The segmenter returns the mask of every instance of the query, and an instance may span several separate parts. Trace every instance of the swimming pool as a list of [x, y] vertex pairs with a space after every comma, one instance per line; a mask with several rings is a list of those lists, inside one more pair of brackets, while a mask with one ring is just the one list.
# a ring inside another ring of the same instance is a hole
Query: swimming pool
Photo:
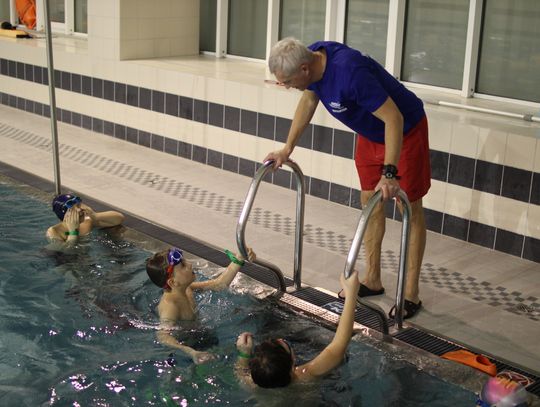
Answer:
[[[252, 393], [237, 385], [232, 370], [236, 355], [235, 338], [241, 331], [252, 331], [259, 340], [269, 335], [285, 337], [291, 341], [300, 362], [310, 359], [331, 340], [333, 332], [285, 308], [271, 299], [262, 300], [247, 294], [258, 290], [250, 278], [243, 276], [234, 281], [231, 292], [205, 293], [199, 296], [199, 323], [189, 325], [191, 339], [221, 357], [206, 365], [195, 366], [186, 358], [155, 342], [155, 331], [158, 320], [154, 310], [161, 292], [148, 281], [143, 262], [150, 252], [137, 242], [127, 238], [132, 233], [122, 229], [95, 232], [72, 253], [59, 253], [48, 249], [44, 234], [45, 229], [56, 221], [45, 196], [28, 187], [0, 181], [0, 252], [3, 260], [0, 266], [0, 351], [0, 405], [5, 406], [32, 406], [41, 405], [68, 406], [214, 405], [279, 406], [292, 401], [299, 406], [469, 406], [474, 404], [474, 393], [430, 375], [396, 355], [382, 352], [369, 341], [357, 337], [350, 345], [348, 362], [319, 383], [282, 390], [262, 390]], [[197, 272], [202, 279], [217, 273], [217, 268], [199, 259]]]

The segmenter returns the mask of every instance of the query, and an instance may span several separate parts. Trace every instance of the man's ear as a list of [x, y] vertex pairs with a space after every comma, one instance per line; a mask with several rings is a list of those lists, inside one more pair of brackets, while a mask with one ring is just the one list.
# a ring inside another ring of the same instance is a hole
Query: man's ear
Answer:
[[174, 284], [174, 277], [171, 277], [167, 279], [167, 282], [168, 286], [172, 288]]

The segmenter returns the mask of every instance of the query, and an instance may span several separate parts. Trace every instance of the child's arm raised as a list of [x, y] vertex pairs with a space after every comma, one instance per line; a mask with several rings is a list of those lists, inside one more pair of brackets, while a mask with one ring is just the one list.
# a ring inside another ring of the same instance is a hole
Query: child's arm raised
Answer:
[[343, 311], [341, 315], [335, 335], [331, 343], [317, 356], [312, 360], [307, 363], [296, 368], [296, 374], [303, 380], [307, 380], [324, 375], [339, 365], [343, 360], [344, 356], [352, 335], [356, 305], [356, 300], [359, 287], [358, 274], [355, 270], [347, 280], [342, 273], [340, 278], [341, 284], [344, 289], [346, 297]]
[[[214, 279], [200, 282], [196, 282], [192, 283], [190, 287], [195, 290], [195, 289], [204, 290], [214, 290], [216, 291], [225, 289], [229, 286], [244, 263], [244, 259], [241, 255], [233, 256], [233, 260], [224, 272]], [[251, 248], [248, 248], [248, 261], [252, 262], [256, 259], [256, 255]]]

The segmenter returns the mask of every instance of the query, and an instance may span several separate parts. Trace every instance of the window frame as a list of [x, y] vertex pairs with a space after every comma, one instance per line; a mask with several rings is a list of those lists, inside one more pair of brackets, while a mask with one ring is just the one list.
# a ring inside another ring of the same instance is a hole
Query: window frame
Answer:
[[[58, 34], [58, 33], [68, 35], [82, 37], [87, 37], [88, 33], [76, 32], [75, 29], [75, 0], [64, 0], [65, 18], [65, 23], [51, 22], [51, 31]], [[36, 24], [35, 31], [39, 31], [43, 32], [45, 29], [44, 14], [45, 0], [36, 0]], [[15, 4], [15, 0], [10, 0], [10, 10], [11, 24], [16, 25], [18, 21], [18, 17]]]

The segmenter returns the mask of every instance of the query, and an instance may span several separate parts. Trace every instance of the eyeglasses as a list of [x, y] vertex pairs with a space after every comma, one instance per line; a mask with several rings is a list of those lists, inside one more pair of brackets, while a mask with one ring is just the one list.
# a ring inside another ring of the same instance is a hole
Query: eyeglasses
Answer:
[[174, 266], [180, 264], [182, 261], [184, 256], [183, 255], [183, 251], [176, 247], [174, 247], [169, 250], [167, 257], [168, 263], [170, 266]]
[[71, 208], [77, 204], [81, 203], [81, 198], [77, 196], [73, 196], [73, 197], [67, 200], [63, 205], [66, 209], [70, 209]]

